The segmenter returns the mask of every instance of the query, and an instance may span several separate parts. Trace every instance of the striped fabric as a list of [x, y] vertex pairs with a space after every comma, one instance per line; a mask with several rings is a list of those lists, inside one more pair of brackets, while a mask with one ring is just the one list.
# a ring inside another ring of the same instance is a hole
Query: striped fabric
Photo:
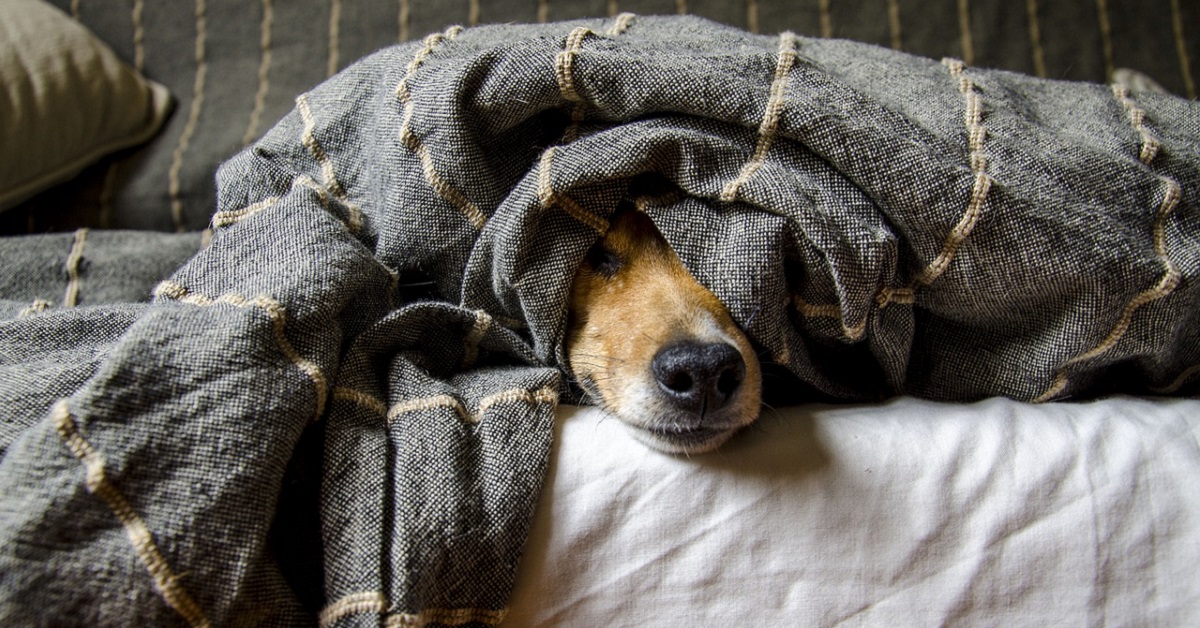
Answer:
[[103, 0], [53, 0], [60, 8], [82, 21], [132, 65], [170, 88], [179, 105], [168, 127], [145, 149], [118, 155], [89, 170], [83, 178], [0, 216], [0, 232], [32, 232], [83, 227], [115, 227], [174, 231], [206, 228], [215, 205], [213, 177], [217, 166], [266, 130], [292, 108], [292, 99], [362, 56], [398, 41], [418, 40], [450, 26], [610, 17], [625, 11], [643, 15], [687, 13], [763, 34], [791, 31], [801, 35], [853, 39], [933, 58], [956, 57], [969, 66], [1001, 68], [1048, 78], [1108, 82], [1119, 67], [1140, 70], [1174, 93], [1195, 99], [1200, 46], [1200, 5], [1182, 0], [1075, 0], [1071, 2], [990, 0], [470, 0], [457, 3], [353, 0]]
[[[1195, 394], [1200, 383], [1197, 103], [1132, 87], [1050, 81], [976, 67], [960, 57], [929, 60], [879, 47], [794, 34], [759, 35], [694, 17], [614, 17], [517, 26], [452, 27], [370, 55], [309, 90], [259, 84], [287, 55], [254, 56], [236, 101], [209, 91], [237, 80], [221, 66], [226, 41], [208, 1], [197, 14], [158, 15], [194, 29], [194, 54], [169, 60], [188, 70], [176, 129], [152, 148], [162, 159], [131, 158], [128, 194], [158, 195], [166, 229], [212, 224], [212, 236], [94, 230], [0, 241], [0, 618], [53, 626], [66, 616], [86, 625], [495, 625], [501, 621], [549, 456], [554, 405], [568, 389], [561, 347], [571, 276], [618, 206], [627, 199], [649, 215], [698, 280], [711, 288], [768, 359], [784, 367], [810, 396], [865, 400], [898, 393], [957, 400], [999, 395], [1035, 402], [1116, 392]], [[203, 143], [220, 134], [238, 151], [259, 108], [258, 123], [283, 116], [218, 170], [216, 209], [199, 218], [187, 175]], [[320, 32], [318, 75], [342, 65], [351, 4], [329, 6], [338, 21], [303, 21]], [[279, 53], [284, 13], [275, 5], [269, 39], [254, 23], [240, 25], [249, 40]], [[155, 62], [151, 6], [133, 8], [147, 72]], [[738, 15], [769, 23], [757, 2]], [[815, 20], [836, 33], [839, 18], [830, 2], [828, 18]], [[286, 112], [271, 112], [280, 93], [288, 94]]]

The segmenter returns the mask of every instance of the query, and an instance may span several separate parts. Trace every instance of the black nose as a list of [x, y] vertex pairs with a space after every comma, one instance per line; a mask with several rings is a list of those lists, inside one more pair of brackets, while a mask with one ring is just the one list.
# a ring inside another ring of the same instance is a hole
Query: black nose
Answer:
[[726, 343], [686, 343], [663, 348], [651, 361], [651, 370], [658, 383], [660, 389], [678, 408], [697, 413], [715, 410], [725, 406], [735, 394], [745, 378], [745, 363], [736, 348]]

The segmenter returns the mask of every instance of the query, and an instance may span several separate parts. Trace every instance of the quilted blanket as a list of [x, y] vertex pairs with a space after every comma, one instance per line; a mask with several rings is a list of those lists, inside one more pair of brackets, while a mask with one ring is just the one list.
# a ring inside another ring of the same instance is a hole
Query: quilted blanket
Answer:
[[693, 18], [643, 18], [625, 14], [606, 21], [455, 29], [373, 54], [296, 100], [296, 107], [270, 133], [220, 169], [212, 236], [86, 232], [0, 241], [0, 616], [29, 623], [154, 624], [490, 625], [500, 622], [545, 468], [555, 404], [571, 387], [561, 345], [571, 276], [619, 203], [631, 201], [653, 218], [689, 269], [723, 301], [769, 361], [782, 365], [814, 397], [863, 400], [901, 393], [958, 401], [995, 395], [1040, 402], [1113, 392], [1194, 394], [1200, 385], [1200, 214], [1200, 104], [1125, 88], [1040, 80], [841, 41], [758, 36]]

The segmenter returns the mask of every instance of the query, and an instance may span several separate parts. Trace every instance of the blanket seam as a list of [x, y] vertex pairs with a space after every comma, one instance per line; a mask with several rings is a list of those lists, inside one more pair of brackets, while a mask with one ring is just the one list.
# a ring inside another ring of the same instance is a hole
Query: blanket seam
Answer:
[[235, 293], [224, 294], [214, 299], [204, 295], [192, 292], [183, 286], [167, 279], [161, 283], [152, 291], [155, 297], [165, 298], [196, 306], [207, 307], [223, 304], [241, 308], [253, 307], [265, 313], [271, 323], [273, 334], [277, 347], [292, 364], [307, 376], [314, 385], [315, 403], [315, 422], [323, 415], [328, 393], [328, 380], [318, 365], [302, 356], [286, 336], [286, 309], [277, 301], [264, 295], [250, 299]]
[[318, 618], [318, 627], [323, 628], [328, 628], [344, 617], [358, 614], [369, 613], [381, 615], [387, 612], [388, 601], [382, 592], [374, 591], [368, 591], [348, 594], [328, 605], [320, 611]]
[[557, 147], [551, 147], [543, 152], [539, 165], [538, 180], [538, 197], [543, 208], [558, 207], [583, 224], [602, 234], [608, 231], [609, 222], [586, 209], [568, 195], [554, 190], [552, 182], [552, 169], [554, 156], [557, 152]]
[[134, 509], [126, 497], [105, 475], [105, 459], [80, 433], [65, 400], [60, 400], [51, 412], [56, 431], [70, 452], [78, 459], [85, 469], [85, 487], [88, 492], [101, 498], [125, 528], [126, 534], [139, 560], [152, 578], [155, 588], [166, 603], [193, 626], [206, 626], [210, 625], [203, 611], [180, 582], [180, 577], [174, 572], [154, 541], [153, 535], [145, 521]]
[[470, 369], [475, 363], [479, 354], [480, 344], [493, 322], [492, 317], [482, 309], [474, 310], [474, 320], [470, 329], [464, 340], [464, 355], [462, 363], [462, 369]]
[[777, 134], [786, 94], [786, 82], [798, 57], [796, 47], [799, 40], [793, 32], [787, 31], [779, 35], [778, 57], [773, 79], [769, 91], [769, 96], [759, 128], [755, 150], [751, 157], [741, 168], [737, 177], [728, 183], [720, 194], [720, 199], [726, 202], [736, 200], [740, 189], [763, 165]]
[[363, 214], [361, 209], [350, 200], [344, 187], [336, 176], [335, 167], [332, 158], [315, 137], [316, 123], [307, 94], [302, 94], [296, 98], [296, 105], [303, 122], [303, 129], [301, 137], [301, 142], [316, 161], [321, 170], [322, 186], [347, 208], [347, 218], [346, 225], [352, 233], [357, 234], [361, 229], [363, 222]]
[[[1164, 188], [1163, 197], [1156, 210], [1152, 230], [1153, 246], [1157, 257], [1166, 270], [1154, 287], [1144, 290], [1133, 297], [1124, 307], [1114, 326], [1103, 340], [1094, 347], [1069, 359], [1058, 368], [1050, 385], [1034, 402], [1049, 401], [1065, 391], [1069, 383], [1068, 369], [1074, 365], [1101, 356], [1115, 347], [1125, 335], [1133, 321], [1134, 314], [1145, 305], [1170, 296], [1182, 281], [1182, 274], [1170, 258], [1166, 249], [1165, 232], [1166, 224], [1182, 200], [1182, 188], [1178, 182], [1165, 174], [1157, 176]], [[1139, 161], [1147, 165], [1158, 155], [1161, 146], [1155, 136], [1144, 124], [1145, 113], [1132, 100], [1127, 89], [1119, 85], [1114, 85], [1111, 92], [1128, 116], [1130, 125], [1140, 138]], [[1168, 388], [1179, 387], [1186, 381], [1189, 369], [1179, 376]]]
[[[285, 197], [271, 196], [241, 208], [233, 210], [226, 210], [215, 212], [211, 220], [212, 227], [217, 228], [227, 227], [240, 222], [269, 209], [273, 207]], [[310, 176], [301, 173], [292, 182], [289, 193], [294, 191], [299, 187], [308, 189], [315, 193], [322, 208], [332, 213], [329, 190]], [[348, 230], [353, 231], [352, 226], [341, 217], [334, 214], [335, 218]]]
[[38, 298], [40, 299], [34, 299], [30, 305], [20, 310], [17, 315], [17, 319], [31, 317], [40, 314], [53, 307], [51, 302]]
[[447, 39], [453, 39], [462, 31], [462, 27], [455, 25], [440, 33], [429, 34], [423, 41], [423, 45], [409, 62], [404, 76], [392, 91], [402, 107], [403, 113], [401, 128], [398, 135], [400, 142], [417, 156], [427, 183], [440, 196], [459, 210], [476, 230], [481, 230], [488, 219], [480, 208], [438, 173], [431, 154], [428, 149], [412, 130], [411, 123], [415, 110], [415, 106], [408, 83], [435, 48]]
[[455, 626], [478, 622], [488, 625], [498, 625], [507, 615], [508, 609], [454, 608], [430, 608], [415, 612], [399, 612], [390, 610], [387, 598], [382, 591], [364, 591], [346, 595], [322, 609], [318, 617], [318, 627], [329, 628], [342, 619], [354, 615], [366, 613], [383, 616], [385, 626], [409, 628], [426, 626], [431, 623], [436, 623]]
[[1130, 124], [1140, 137], [1139, 160], [1144, 164], [1149, 165], [1156, 156], [1162, 145], [1145, 124], [1145, 111], [1136, 105], [1131, 98], [1128, 90], [1125, 86], [1114, 83], [1111, 87], [1113, 95], [1121, 105], [1127, 116]]
[[946, 59], [942, 62], [948, 69], [951, 75], [959, 81], [959, 91], [963, 95], [965, 104], [964, 121], [968, 134], [969, 163], [974, 179], [967, 208], [947, 237], [939, 254], [916, 279], [921, 285], [928, 286], [941, 277], [953, 261], [959, 248], [970, 236], [981, 218], [993, 180], [987, 172], [988, 158], [984, 150], [987, 131], [982, 121], [984, 106], [978, 89], [975, 84], [965, 73], [965, 63], [955, 59]]
[[833, 318], [841, 328], [844, 335], [849, 339], [853, 341], [861, 339], [867, 326], [867, 318], [854, 325], [847, 325], [843, 315], [841, 306], [837, 304], [810, 304], [801, 295], [795, 294], [791, 296], [793, 305], [799, 314], [806, 318]]
[[362, 406], [376, 414], [386, 416], [388, 409], [386, 403], [374, 396], [350, 387], [335, 387], [332, 393], [333, 399], [353, 403]]
[[[392, 406], [387, 412], [385, 418], [390, 423], [406, 413], [436, 409], [446, 409], [454, 411], [465, 422], [471, 424], [479, 424], [487, 412], [497, 405], [509, 403], [523, 402], [532, 405], [543, 403], [558, 404], [558, 393], [553, 387], [543, 387], [535, 390], [516, 388], [503, 391], [483, 397], [474, 412], [465, 406], [461, 400], [449, 394], [443, 394], [401, 401]], [[383, 403], [364, 394], [363, 397], [373, 400], [365, 406], [374, 409]]]
[[580, 95], [575, 87], [573, 74], [574, 62], [586, 37], [594, 34], [591, 30], [585, 27], [579, 27], [571, 31], [565, 41], [563, 50], [557, 53], [555, 60], [555, 71], [556, 81], [561, 95], [565, 100], [574, 103], [571, 109], [571, 122], [563, 132], [563, 142], [573, 141], [578, 138], [581, 123], [584, 121], [586, 112], [586, 100]]

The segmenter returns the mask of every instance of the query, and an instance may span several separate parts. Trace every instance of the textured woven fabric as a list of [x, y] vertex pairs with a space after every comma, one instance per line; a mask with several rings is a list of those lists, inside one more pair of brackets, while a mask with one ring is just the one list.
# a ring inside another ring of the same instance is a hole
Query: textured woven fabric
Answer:
[[1195, 99], [1200, 55], [1200, 3], [1175, 0], [827, 0], [468, 0], [456, 2], [341, 0], [49, 0], [98, 35], [129, 64], [169, 89], [178, 107], [161, 134], [143, 148], [114, 156], [74, 181], [0, 215], [0, 233], [36, 233], [80, 227], [173, 230], [205, 228], [214, 204], [213, 176], [218, 165], [255, 140], [291, 109], [293, 98], [365, 55], [398, 42], [416, 40], [454, 25], [528, 23], [587, 18], [597, 21], [625, 11], [643, 15], [685, 13], [767, 35], [789, 30], [801, 35], [862, 41], [937, 59], [951, 55], [973, 66], [1011, 70], [1042, 77], [1099, 82], [1110, 82], [1120, 67], [1144, 72], [1172, 93]]
[[[452, 30], [374, 54], [297, 99], [293, 112], [219, 171], [213, 241], [164, 282], [154, 285], [138, 247], [116, 247], [154, 296], [149, 304], [104, 304], [81, 289], [61, 307], [48, 307], [37, 279], [12, 280], [23, 300], [6, 306], [0, 385], [6, 435], [0, 478], [0, 614], [49, 622], [68, 615], [88, 624], [306, 622], [316, 615], [326, 625], [498, 622], [502, 613], [547, 458], [571, 275], [620, 203], [629, 199], [649, 214], [696, 277], [714, 291], [762, 350], [822, 396], [865, 400], [901, 392], [951, 400], [1001, 395], [1030, 400], [1122, 391], [1196, 391], [1197, 333], [1198, 108], [1190, 101], [1099, 86], [1045, 81], [844, 42], [760, 36], [693, 18], [621, 17], [604, 21]], [[65, 275], [79, 274], [93, 254], [76, 233]], [[33, 263], [32, 247], [6, 241], [5, 269]]]

